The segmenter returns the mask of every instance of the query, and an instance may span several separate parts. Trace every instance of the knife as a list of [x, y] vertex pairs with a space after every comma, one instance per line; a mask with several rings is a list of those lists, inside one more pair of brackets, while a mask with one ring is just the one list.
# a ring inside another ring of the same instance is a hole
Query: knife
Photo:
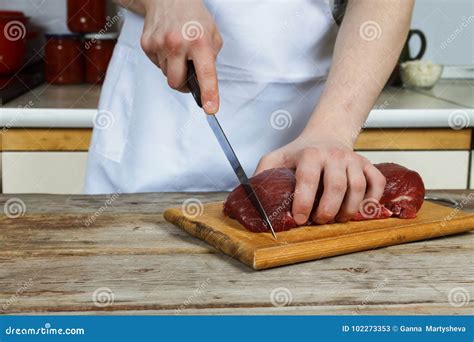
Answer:
[[[251, 202], [258, 211], [267, 229], [271, 231], [272, 235], [276, 239], [276, 234], [270, 220], [265, 211], [252, 185], [225, 134], [216, 116], [217, 115], [206, 115], [207, 121], [218, 141], [222, 149], [234, 171], [240, 183], [245, 190]], [[194, 65], [192, 61], [188, 59], [187, 66], [187, 84], [198, 106], [202, 108], [201, 93]]]

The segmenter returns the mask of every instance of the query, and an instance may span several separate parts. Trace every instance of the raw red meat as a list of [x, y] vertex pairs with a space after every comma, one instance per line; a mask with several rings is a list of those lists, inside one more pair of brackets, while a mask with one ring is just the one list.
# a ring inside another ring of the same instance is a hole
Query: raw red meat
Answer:
[[423, 204], [425, 193], [424, 184], [419, 174], [400, 165], [393, 163], [384, 163], [375, 165], [385, 177], [387, 182], [380, 203], [394, 214], [391, 215], [404, 219], [415, 218], [416, 214]]
[[[265, 171], [252, 178], [251, 182], [270, 220], [275, 231], [284, 231], [298, 226], [292, 217], [291, 212], [296, 182], [293, 170], [282, 168], [278, 168]], [[236, 219], [248, 229], [253, 232], [268, 232], [258, 212], [248, 198], [244, 188], [240, 185], [229, 194], [224, 206], [224, 213], [230, 217]]]
[[[411, 218], [415, 217], [423, 202], [425, 190], [423, 182], [419, 174], [402, 166], [392, 163], [374, 164], [385, 177], [387, 182], [380, 203], [370, 199], [365, 200], [361, 205], [360, 212], [356, 214], [352, 220], [360, 221], [361, 220], [386, 218], [390, 217]], [[293, 170], [281, 168], [264, 171], [251, 179], [252, 184], [264, 207], [276, 232], [284, 231], [298, 226], [294, 220], [291, 213], [296, 181]], [[238, 220], [244, 227], [253, 232], [267, 232], [259, 213], [250, 202], [245, 191], [242, 186], [238, 186], [229, 195], [224, 204], [224, 213], [230, 217]], [[315, 202], [315, 208], [320, 200], [318, 195]]]

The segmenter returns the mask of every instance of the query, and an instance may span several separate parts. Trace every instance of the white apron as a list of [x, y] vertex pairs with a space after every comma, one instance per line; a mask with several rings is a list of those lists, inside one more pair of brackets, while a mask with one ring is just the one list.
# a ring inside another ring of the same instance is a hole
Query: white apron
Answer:
[[[209, 0], [205, 3], [216, 21], [224, 42], [217, 64], [221, 105], [217, 115], [247, 174], [252, 175], [260, 158], [267, 153], [291, 141], [302, 131], [318, 100], [328, 73], [337, 30], [328, 2], [323, 0]], [[85, 193], [95, 193], [173, 191], [208, 191], [229, 190], [237, 184], [237, 180], [206, 121], [205, 116], [190, 94], [184, 94], [170, 89], [161, 71], [150, 62], [140, 47], [140, 38], [143, 27], [143, 18], [125, 10], [125, 21], [103, 87], [89, 154]]]

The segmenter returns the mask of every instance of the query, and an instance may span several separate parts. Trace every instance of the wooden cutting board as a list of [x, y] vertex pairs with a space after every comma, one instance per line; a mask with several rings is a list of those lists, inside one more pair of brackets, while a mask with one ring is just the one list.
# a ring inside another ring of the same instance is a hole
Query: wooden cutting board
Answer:
[[356, 222], [338, 223], [325, 225], [301, 227], [284, 232], [277, 233], [278, 240], [274, 240], [270, 233], [253, 233], [245, 230], [239, 222], [225, 216], [222, 211], [222, 202], [204, 204], [201, 210], [197, 210], [197, 215], [185, 215], [180, 208], [166, 209], [164, 213], [165, 219], [182, 228], [192, 235], [202, 240], [251, 267], [258, 270], [306, 261], [398, 244], [428, 239], [468, 231], [474, 229], [474, 214], [466, 214], [457, 209], [450, 208], [425, 201], [416, 219], [401, 219], [395, 218]]

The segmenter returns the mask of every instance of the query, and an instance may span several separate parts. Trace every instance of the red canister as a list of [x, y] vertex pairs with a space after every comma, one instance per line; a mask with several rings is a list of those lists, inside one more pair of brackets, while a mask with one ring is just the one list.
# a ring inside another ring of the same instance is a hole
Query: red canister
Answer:
[[105, 0], [67, 0], [67, 11], [68, 19], [67, 21], [68, 27], [72, 32], [83, 33], [97, 32], [104, 28], [106, 24], [106, 4]]
[[103, 34], [96, 33], [98, 34], [89, 34], [85, 36], [84, 49], [86, 60], [86, 82], [96, 84], [102, 84], [104, 80], [105, 76], [117, 39], [117, 34], [113, 33]]
[[27, 41], [30, 35], [27, 31], [28, 18], [21, 12], [13, 11], [0, 11], [0, 74], [12, 74], [18, 71], [23, 66], [27, 50]]
[[82, 52], [82, 45], [80, 35], [72, 34], [50, 34], [46, 36], [47, 40], [45, 48], [45, 66], [46, 82], [54, 84], [78, 84], [83, 82], [84, 78], [84, 56]]

